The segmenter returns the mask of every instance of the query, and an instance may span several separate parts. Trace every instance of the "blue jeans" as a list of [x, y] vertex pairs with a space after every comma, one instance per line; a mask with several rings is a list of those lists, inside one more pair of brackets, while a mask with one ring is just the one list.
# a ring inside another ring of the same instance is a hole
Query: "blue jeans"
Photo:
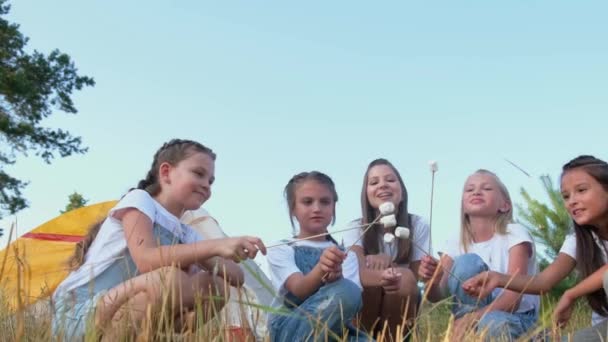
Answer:
[[[477, 326], [478, 331], [485, 332], [486, 339], [490, 339], [498, 337], [508, 337], [513, 340], [526, 333], [536, 322], [537, 318], [537, 314], [535, 308], [525, 312], [516, 312], [512, 313], [504, 311], [491, 311], [482, 316]], [[454, 303], [452, 307], [452, 312], [457, 320], [466, 314], [489, 305], [495, 298], [495, 293], [483, 299], [472, 297], [465, 293], [459, 280], [452, 276], [448, 277], [448, 289], [451, 295], [454, 296]], [[477, 254], [469, 253], [455, 258], [452, 270], [453, 274], [464, 281], [480, 273], [488, 270], [488, 267], [482, 259]]]
[[[81, 338], [85, 336], [87, 325], [91, 323], [94, 317], [95, 309], [98, 302], [109, 290], [122, 283], [140, 274], [127, 248], [122, 255], [118, 258], [106, 269], [100, 273], [97, 277], [65, 294], [53, 296], [54, 301], [54, 312], [52, 322], [53, 334], [57, 337], [63, 337], [65, 340], [69, 341]], [[156, 238], [159, 245], [169, 245], [178, 243], [177, 237], [167, 230], [156, 224], [153, 229], [153, 233]]]
[[[285, 294], [284, 307], [292, 311], [282, 315], [273, 315], [269, 321], [270, 341], [275, 342], [288, 341], [292, 342], [301, 341], [333, 341], [347, 335], [349, 341], [374, 341], [363, 332], [352, 326], [351, 321], [362, 307], [362, 300], [361, 289], [350, 280], [343, 278], [322, 286], [314, 293], [303, 301], [290, 293]], [[304, 246], [294, 246], [294, 255], [296, 264], [303, 274], [309, 273], [319, 260], [323, 249]]]
[[368, 336], [351, 325], [350, 320], [355, 317], [362, 305], [361, 296], [361, 291], [352, 281], [345, 279], [341, 279], [323, 286], [316, 292], [292, 310], [290, 314], [273, 316], [270, 322], [270, 336], [272, 342], [287, 341], [335, 341], [334, 334], [339, 338], [348, 333], [348, 341], [370, 341]]

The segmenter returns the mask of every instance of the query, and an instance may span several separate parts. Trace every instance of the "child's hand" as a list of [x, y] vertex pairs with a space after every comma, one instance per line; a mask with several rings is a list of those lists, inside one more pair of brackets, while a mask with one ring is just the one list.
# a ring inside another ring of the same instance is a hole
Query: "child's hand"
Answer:
[[553, 320], [561, 327], [567, 324], [571, 316], [573, 308], [573, 304], [575, 303], [575, 298], [571, 297], [567, 290], [562, 296], [556, 306], [553, 313]]
[[324, 250], [320, 257], [319, 264], [321, 269], [324, 273], [328, 273], [337, 272], [341, 273], [341, 266], [346, 257], [346, 253], [342, 251], [336, 246], [331, 246]]
[[218, 247], [217, 253], [219, 256], [239, 262], [247, 258], [254, 259], [258, 251], [262, 252], [265, 256], [266, 252], [266, 248], [260, 238], [248, 236], [244, 236], [242, 237], [226, 238], [218, 240], [217, 249]]
[[499, 274], [492, 271], [487, 271], [479, 274], [465, 281], [462, 285], [463, 289], [469, 296], [479, 298], [484, 298], [491, 294], [494, 289], [499, 286]]
[[399, 290], [401, 278], [402, 274], [396, 271], [392, 268], [387, 268], [382, 272], [381, 277], [381, 284], [385, 292], [390, 294], [395, 293]]
[[342, 274], [341, 265], [340, 267], [340, 271], [338, 272], [333, 272], [327, 273], [325, 277], [324, 278], [324, 282], [327, 283], [331, 283], [337, 280], [342, 278]]
[[375, 255], [367, 255], [366, 258], [366, 266], [368, 269], [377, 270], [383, 270], [387, 268], [388, 268], [392, 261], [391, 257], [385, 254], [379, 254]]
[[[418, 275], [421, 280], [425, 282], [430, 281], [437, 270], [439, 266], [438, 261], [430, 256], [426, 255], [422, 257], [420, 265], [418, 269]], [[435, 281], [441, 279], [443, 272], [441, 268], [440, 268], [436, 277], [435, 276]]]

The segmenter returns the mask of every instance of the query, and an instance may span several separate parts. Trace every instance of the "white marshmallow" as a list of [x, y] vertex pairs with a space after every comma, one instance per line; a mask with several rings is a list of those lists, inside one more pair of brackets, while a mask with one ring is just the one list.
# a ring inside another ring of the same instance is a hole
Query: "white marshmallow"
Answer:
[[395, 238], [395, 236], [393, 234], [389, 233], [385, 233], [383, 238], [385, 243], [390, 244], [394, 242]]
[[391, 228], [397, 226], [397, 222], [396, 218], [394, 214], [390, 214], [392, 215], [383, 216], [380, 220], [381, 225], [382, 224], [384, 228]]
[[433, 173], [438, 171], [438, 165], [436, 161], [430, 161], [429, 164], [431, 173], [432, 171]]
[[393, 203], [391, 202], [383, 202], [379, 207], [379, 208], [381, 215], [385, 216], [388, 215], [393, 214], [395, 210], [395, 207]]
[[410, 235], [410, 231], [408, 228], [404, 227], [397, 227], [395, 230], [395, 236], [400, 239], [408, 239]]

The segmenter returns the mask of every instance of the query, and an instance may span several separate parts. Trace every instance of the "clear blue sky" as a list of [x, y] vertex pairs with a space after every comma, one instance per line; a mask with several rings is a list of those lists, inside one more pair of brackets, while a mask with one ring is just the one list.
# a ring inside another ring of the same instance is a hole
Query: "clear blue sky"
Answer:
[[[336, 229], [359, 216], [359, 195], [366, 164], [376, 157], [386, 157], [400, 169], [410, 195], [410, 211], [428, 217], [431, 179], [427, 161], [439, 161], [432, 233], [436, 244], [459, 229], [460, 194], [466, 177], [479, 167], [495, 171], [507, 185], [515, 201], [521, 203], [519, 190], [522, 186], [541, 197], [538, 176], [546, 172], [556, 178], [563, 163], [584, 152], [607, 160], [608, 90], [607, 1], [443, 1], [411, 3], [399, 2], [317, 1], [302, 3], [235, 1], [141, 1], [49, 1], [13, 1], [9, 19], [20, 24], [22, 32], [30, 38], [29, 48], [47, 52], [57, 47], [73, 57], [81, 73], [94, 77], [98, 85], [75, 94], [77, 116], [57, 112], [43, 124], [63, 128], [82, 137], [90, 152], [44, 164], [40, 159], [20, 157], [8, 172], [30, 182], [24, 193], [32, 207], [0, 222], [5, 229], [16, 220], [20, 234], [56, 216], [73, 190], [81, 193], [92, 203], [120, 197], [147, 172], [153, 153], [165, 141], [174, 137], [197, 139], [213, 148], [218, 154], [213, 198], [205, 205], [229, 234], [255, 234], [267, 241], [288, 237], [291, 231], [281, 190], [294, 173], [315, 169], [328, 173], [335, 181], [340, 196]], [[503, 160], [511, 159], [533, 175], [529, 178]]]

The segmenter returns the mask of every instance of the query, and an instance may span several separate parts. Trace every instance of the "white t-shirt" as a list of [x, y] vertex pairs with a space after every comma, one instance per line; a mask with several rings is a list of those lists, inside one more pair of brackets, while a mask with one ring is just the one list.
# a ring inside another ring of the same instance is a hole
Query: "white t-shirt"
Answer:
[[[411, 214], [413, 230], [410, 233], [413, 234], [413, 242], [418, 246], [412, 246], [410, 257], [410, 261], [420, 261], [425, 254], [423, 251], [428, 252], [428, 249], [430, 240], [428, 223], [421, 217], [417, 215]], [[354, 244], [363, 248], [363, 240], [362, 236], [364, 228], [359, 229], [355, 229], [344, 232], [343, 239], [344, 245], [348, 248]], [[382, 242], [380, 248], [380, 252], [393, 257], [393, 261], [397, 257], [398, 251], [396, 246], [397, 242], [397, 237], [392, 244], [385, 243], [383, 237], [385, 232], [379, 232], [378, 240]], [[350, 222], [349, 227], [361, 226], [361, 218]]]
[[[490, 240], [477, 243], [469, 243], [467, 253], [473, 253], [479, 255], [483, 261], [487, 264], [490, 270], [506, 274], [508, 271], [509, 252], [512, 247], [526, 242], [531, 244], [532, 250], [532, 254], [528, 260], [527, 271], [527, 275], [534, 275], [538, 273], [538, 268], [536, 260], [535, 245], [533, 239], [527, 230], [519, 224], [509, 224], [507, 227], [507, 234], [504, 235], [496, 233]], [[447, 241], [442, 251], [453, 259], [465, 253], [460, 242], [460, 235]], [[522, 298], [517, 312], [524, 312], [533, 309], [539, 310], [539, 295], [525, 294]], [[495, 299], [504, 289], [499, 288], [492, 291]]]
[[[293, 246], [305, 246], [324, 249], [336, 245], [330, 241], [315, 241], [305, 240], [303, 241], [296, 241], [291, 244], [286, 244], [269, 249], [266, 257], [269, 265], [271, 275], [271, 279], [273, 286], [281, 298], [288, 292], [285, 286], [286, 280], [293, 274], [302, 272], [295, 263], [295, 254]], [[342, 273], [344, 278], [350, 280], [362, 289], [359, 276], [359, 272], [357, 256], [354, 252], [349, 251], [342, 265]], [[275, 298], [273, 306], [279, 306], [282, 301]]]
[[135, 189], [126, 194], [110, 211], [103, 223], [97, 235], [87, 251], [84, 264], [69, 274], [55, 290], [54, 297], [64, 294], [90, 281], [110, 266], [116, 259], [120, 257], [127, 247], [125, 236], [121, 221], [117, 217], [120, 212], [130, 208], [135, 208], [144, 214], [153, 222], [170, 231], [184, 243], [191, 243], [202, 240], [202, 236], [188, 226], [181, 224], [178, 218], [165, 209], [162, 205], [155, 200], [144, 190]]
[[[570, 234], [566, 236], [566, 237], [559, 252], [568, 255], [576, 261], [576, 255], [577, 247], [576, 238], [575, 234]], [[593, 235], [596, 243], [600, 248], [604, 262], [607, 263], [608, 259], [606, 252], [608, 249], [608, 241], [599, 239], [594, 233]], [[596, 325], [607, 318], [593, 311], [592, 314], [592, 325]]]

